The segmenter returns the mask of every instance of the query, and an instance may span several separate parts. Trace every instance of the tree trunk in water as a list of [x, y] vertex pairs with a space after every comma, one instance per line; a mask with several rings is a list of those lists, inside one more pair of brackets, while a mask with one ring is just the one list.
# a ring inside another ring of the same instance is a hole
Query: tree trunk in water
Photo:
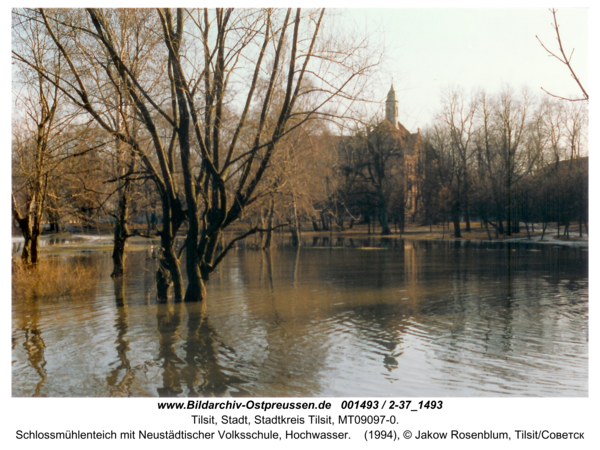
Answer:
[[289, 227], [290, 229], [292, 241], [292, 245], [295, 247], [299, 246], [300, 239], [297, 227], [294, 225], [290, 225]]
[[172, 285], [172, 281], [171, 274], [165, 259], [163, 258], [161, 254], [156, 275], [157, 299], [159, 303], [163, 303], [167, 302], [169, 296], [169, 292]]
[[110, 277], [118, 277], [123, 276], [125, 263], [125, 251], [127, 240], [129, 236], [129, 232], [127, 223], [128, 215], [129, 185], [126, 181], [126, 185], [122, 187], [122, 191], [120, 192], [119, 209], [115, 224], [114, 234], [113, 255], [112, 253], [113, 265], [113, 271]]
[[[198, 263], [196, 243], [193, 239], [187, 242], [186, 249], [186, 272], [188, 276], [188, 285], [185, 293], [184, 302], [203, 301], [206, 297], [206, 291]], [[192, 251], [196, 256], [196, 257], [189, 258]], [[191, 239], [189, 235], [187, 239]]]
[[382, 226], [381, 234], [382, 236], [386, 236], [391, 234], [391, 229], [390, 231], [389, 225], [386, 220], [386, 222], [385, 222], [381, 224]]
[[466, 226], [465, 230], [466, 232], [470, 232], [471, 231], [470, 212], [468, 197], [466, 197], [465, 200], [465, 209], [464, 207], [465, 212], [465, 216]]
[[181, 272], [181, 270], [178, 258], [176, 256], [172, 246], [167, 253], [167, 261], [172, 277], [174, 292], [174, 296], [176, 300], [180, 300], [184, 298], [184, 284]]
[[270, 200], [268, 220], [267, 225], [268, 229], [263, 249], [271, 249], [272, 239], [273, 220], [274, 216], [274, 200], [272, 196]]
[[23, 217], [15, 216], [20, 229], [24, 238], [23, 251], [22, 249], [21, 257], [22, 263], [24, 267], [36, 267], [38, 260], [39, 239], [41, 234], [41, 224], [34, 217], [28, 216]]
[[185, 291], [180, 264], [174, 249], [177, 231], [181, 223], [182, 219], [181, 206], [176, 199], [172, 200], [168, 193], [166, 192], [161, 195], [162, 209], [162, 230], [159, 232], [160, 236], [160, 248], [158, 252], [159, 265], [156, 276], [157, 288], [157, 294], [159, 301], [167, 301], [171, 286], [174, 288], [174, 296], [176, 300], [183, 300]]
[[[200, 302], [206, 299], [207, 295], [206, 290], [205, 281], [201, 275], [200, 270], [196, 263], [195, 268], [198, 276], [194, 276], [192, 280], [188, 282], [188, 284], [185, 295], [184, 300], [186, 302]], [[187, 267], [188, 278], [189, 274], [193, 269], [189, 267]]]
[[25, 240], [21, 257], [24, 267], [34, 267], [37, 265], [39, 257], [38, 248], [39, 250], [39, 234], [28, 234], [24, 236]]
[[291, 234], [292, 240], [292, 244], [295, 248], [300, 245], [300, 233], [296, 207], [295, 197], [292, 194], [292, 216], [290, 226], [289, 226]]
[[117, 238], [117, 230], [115, 230], [115, 238], [113, 248], [113, 252], [112, 256], [113, 262], [113, 271], [111, 274], [111, 278], [119, 277], [123, 276], [124, 272], [125, 258], [125, 254], [126, 238]]
[[173, 287], [175, 300], [182, 300], [185, 294], [183, 278], [181, 272], [181, 268], [177, 257], [173, 248], [173, 241], [161, 235], [161, 248], [159, 252], [159, 265], [156, 276], [157, 288], [157, 296], [160, 302], [168, 299], [170, 288]]
[[454, 237], [457, 238], [461, 238], [460, 221], [460, 205], [458, 201], [456, 201], [452, 209], [452, 219], [454, 226]]
[[454, 231], [454, 237], [457, 238], [461, 238], [460, 221], [459, 217], [458, 216], [454, 216], [456, 217], [453, 217]]

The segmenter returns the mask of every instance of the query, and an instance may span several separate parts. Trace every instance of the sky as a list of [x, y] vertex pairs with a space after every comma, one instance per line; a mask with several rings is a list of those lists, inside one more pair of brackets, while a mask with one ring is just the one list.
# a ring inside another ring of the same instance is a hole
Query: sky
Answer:
[[[548, 8], [534, 8], [475, 9], [467, 8], [442, 9], [434, 8], [388, 8], [348, 9], [344, 13], [348, 20], [353, 21], [371, 31], [384, 42], [387, 59], [380, 69], [379, 77], [383, 85], [378, 96], [383, 102], [393, 80], [399, 111], [399, 119], [411, 132], [430, 123], [440, 106], [440, 95], [444, 89], [459, 87], [468, 92], [480, 88], [493, 95], [508, 84], [517, 91], [526, 86], [535, 94], [542, 93], [541, 87], [557, 95], [571, 97], [582, 95], [566, 66], [548, 55], [536, 38], [536, 34], [547, 47], [558, 52], [558, 45], [552, 25], [553, 17]], [[584, 87], [588, 87], [588, 8], [558, 8], [557, 16], [564, 48], [569, 52], [574, 49], [572, 64]]]

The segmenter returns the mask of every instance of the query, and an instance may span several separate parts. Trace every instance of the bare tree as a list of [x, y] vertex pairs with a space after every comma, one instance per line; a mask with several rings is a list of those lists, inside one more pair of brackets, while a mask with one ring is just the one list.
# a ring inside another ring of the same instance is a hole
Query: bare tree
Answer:
[[[367, 75], [376, 62], [365, 49], [365, 42], [350, 43], [332, 40], [323, 27], [325, 11], [279, 10], [150, 10], [132, 19], [140, 27], [149, 31], [148, 39], [139, 44], [146, 50], [152, 41], [152, 62], [138, 71], [130, 53], [124, 52], [119, 37], [119, 24], [113, 11], [89, 9], [84, 13], [80, 10], [36, 10], [37, 20], [44, 25], [56, 49], [68, 66], [68, 74], [53, 81], [71, 102], [86, 111], [98, 125], [128, 148], [139, 158], [144, 173], [154, 181], [162, 201], [161, 256], [157, 279], [159, 297], [165, 298], [172, 284], [176, 299], [201, 300], [206, 297], [205, 283], [236, 242], [263, 230], [257, 225], [221, 245], [224, 230], [243, 217], [243, 212], [272, 192], [273, 186], [263, 180], [285, 136], [313, 118], [335, 116], [334, 100], [354, 101]], [[110, 119], [114, 106], [109, 102], [102, 80], [108, 80], [127, 95], [128, 107], [141, 125], [137, 132]], [[18, 52], [13, 52], [15, 58], [35, 69], [48, 81], [55, 75]], [[176, 249], [176, 234], [184, 222], [188, 224], [184, 248]], [[184, 251], [188, 284], [184, 290], [179, 258]], [[96, 67], [106, 72], [103, 78], [96, 76]], [[252, 110], [259, 112], [257, 120], [250, 120]]]
[[58, 178], [58, 166], [64, 161], [65, 153], [69, 138], [66, 131], [76, 115], [77, 111], [70, 110], [62, 104], [63, 93], [56, 86], [63, 70], [63, 58], [52, 49], [51, 40], [40, 23], [24, 15], [13, 14], [13, 25], [13, 45], [17, 52], [24, 55], [36, 65], [53, 74], [50, 78], [46, 78], [28, 65], [18, 61], [13, 93], [14, 104], [12, 155], [13, 164], [12, 215], [19, 227], [25, 240], [21, 257], [24, 264], [29, 267], [37, 265], [39, 254], [39, 241], [48, 204], [48, 195], [51, 188], [52, 180]]
[[461, 237], [460, 222], [461, 212], [464, 213], [466, 224], [466, 231], [470, 231], [469, 204], [471, 182], [469, 166], [474, 152], [473, 139], [476, 126], [475, 119], [476, 102], [472, 98], [468, 99], [462, 91], [454, 89], [446, 93], [443, 98], [443, 106], [440, 119], [447, 125], [450, 139], [450, 150], [453, 154], [454, 168], [451, 185], [451, 190], [453, 201], [452, 210], [452, 218], [454, 225], [455, 237]]
[[404, 195], [405, 188], [404, 165], [404, 156], [400, 133], [396, 131], [387, 120], [379, 124], [371, 125], [357, 131], [354, 135], [349, 137], [342, 142], [347, 161], [347, 171], [351, 173], [352, 183], [350, 195], [358, 197], [366, 196], [377, 212], [381, 226], [381, 235], [387, 235], [391, 234], [389, 223], [389, 211], [391, 199], [394, 193], [401, 194], [400, 207], [404, 215]]

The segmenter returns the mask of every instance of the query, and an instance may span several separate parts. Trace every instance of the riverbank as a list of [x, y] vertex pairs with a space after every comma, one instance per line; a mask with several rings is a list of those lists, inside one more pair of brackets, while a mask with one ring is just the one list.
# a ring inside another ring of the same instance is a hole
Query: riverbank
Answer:
[[[430, 226], [407, 225], [403, 233], [395, 232], [383, 237], [390, 238], [400, 238], [410, 240], [433, 240], [489, 242], [516, 242], [573, 246], [588, 247], [588, 235], [579, 236], [579, 231], [571, 230], [570, 236], [563, 236], [564, 231], [561, 226], [561, 235], [557, 236], [557, 226], [548, 226], [543, 234], [541, 224], [535, 224], [535, 230], [528, 235], [523, 226], [522, 232], [508, 236], [503, 234], [496, 237], [494, 230], [490, 230], [491, 240], [485, 229], [480, 227], [479, 223], [471, 224], [471, 231], [465, 231], [467, 224], [461, 223], [461, 238], [454, 237], [452, 228], [448, 229], [438, 225]], [[306, 231], [301, 234], [306, 238], [315, 237], [330, 237], [369, 238], [382, 237], [379, 228], [369, 233], [367, 225], [361, 225], [340, 231]]]
[[[480, 227], [479, 223], [471, 223], [471, 231], [465, 231], [467, 225], [463, 223], [461, 227], [461, 238], [454, 238], [453, 229], [443, 228], [439, 225], [433, 226], [422, 226], [411, 224], [407, 224], [403, 233], [393, 230], [390, 235], [382, 236], [380, 228], [369, 227], [365, 224], [360, 224], [343, 230], [323, 231], [316, 231], [304, 229], [301, 234], [303, 240], [311, 240], [317, 238], [326, 238], [335, 239], [344, 238], [359, 239], [390, 238], [410, 240], [430, 240], [492, 242], [513, 242], [582, 247], [589, 247], [588, 235], [579, 236], [579, 230], [572, 229], [569, 236], [564, 236], [564, 228], [561, 226], [561, 235], [557, 237], [557, 230], [556, 225], [549, 225], [543, 234], [541, 224], [535, 224], [534, 231], [528, 235], [523, 226], [521, 232], [510, 236], [504, 235], [495, 236], [494, 230], [490, 230], [491, 239], [485, 229]], [[51, 246], [75, 246], [81, 251], [96, 249], [103, 247], [109, 251], [112, 247], [112, 234], [110, 229], [106, 227], [84, 230], [75, 228], [65, 232], [43, 235], [42, 250], [47, 242]], [[147, 244], [148, 238], [132, 237], [128, 247]], [[23, 238], [18, 234], [13, 234], [13, 251], [19, 247], [18, 243], [23, 242]], [[245, 224], [241, 223], [228, 231], [235, 234], [245, 230]], [[291, 235], [286, 229], [274, 232], [281, 239]], [[250, 243], [258, 239], [258, 234], [246, 239]], [[181, 230], [180, 236], [184, 236], [185, 230]]]

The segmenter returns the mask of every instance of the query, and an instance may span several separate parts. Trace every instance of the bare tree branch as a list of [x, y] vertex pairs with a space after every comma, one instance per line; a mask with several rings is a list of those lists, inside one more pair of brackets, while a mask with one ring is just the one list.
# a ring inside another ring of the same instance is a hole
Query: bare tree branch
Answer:
[[560, 51], [560, 56], [551, 51], [541, 40], [536, 34], [536, 37], [541, 45], [547, 52], [550, 56], [555, 58], [567, 66], [573, 79], [575, 80], [583, 94], [584, 98], [574, 99], [570, 99], [552, 94], [542, 87], [541, 89], [548, 94], [559, 99], [571, 101], [589, 101], [589, 96], [581, 83], [572, 66], [571, 61], [574, 52], [574, 48], [571, 52], [571, 56], [567, 57], [564, 50], [561, 37], [559, 30], [559, 26], [556, 15], [557, 10], [553, 8], [550, 10], [553, 16], [554, 22], [552, 26], [556, 33], [558, 43]]

